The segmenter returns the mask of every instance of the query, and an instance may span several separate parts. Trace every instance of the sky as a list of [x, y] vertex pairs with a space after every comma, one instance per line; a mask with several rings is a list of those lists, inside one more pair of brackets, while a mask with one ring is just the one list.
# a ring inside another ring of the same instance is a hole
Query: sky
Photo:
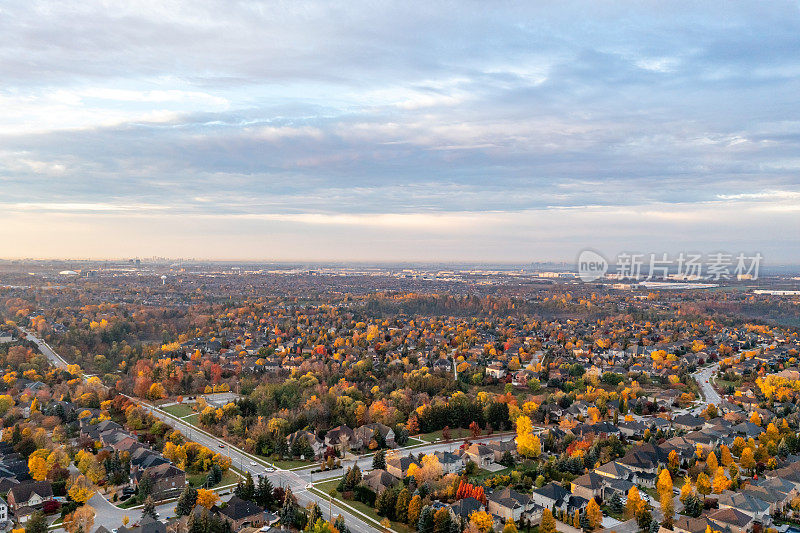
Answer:
[[359, 2], [157, 0], [147, 2], [9, 0], [0, 4], [0, 257], [120, 258], [154, 256], [215, 259], [441, 261], [517, 262], [573, 259], [586, 247], [606, 253], [761, 252], [767, 263], [800, 263], [800, 7], [797, 1], [743, 2], [570, 2]]

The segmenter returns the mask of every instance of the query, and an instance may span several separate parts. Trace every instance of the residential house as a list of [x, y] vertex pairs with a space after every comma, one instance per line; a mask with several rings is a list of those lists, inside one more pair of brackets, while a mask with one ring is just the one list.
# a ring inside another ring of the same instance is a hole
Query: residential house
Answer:
[[34, 481], [30, 480], [18, 484], [12, 487], [7, 495], [9, 508], [16, 514], [22, 507], [29, 507], [34, 509], [38, 509], [42, 507], [45, 501], [53, 499], [53, 493], [51, 484], [47, 481]]
[[340, 452], [345, 452], [352, 448], [354, 449], [362, 447], [363, 443], [357, 440], [354, 431], [346, 425], [340, 425], [328, 431], [324, 439], [325, 445], [333, 448]]
[[729, 491], [726, 491], [718, 496], [718, 504], [720, 509], [735, 509], [750, 516], [756, 521], [762, 522], [765, 526], [771, 522], [770, 511], [770, 505], [760, 499], [747, 494]]
[[531, 498], [535, 504], [543, 508], [552, 509], [554, 508], [559, 509], [564, 509], [564, 504], [568, 499], [571, 493], [565, 489], [560, 484], [551, 482], [535, 490], [531, 493]]
[[241, 499], [237, 496], [233, 496], [228, 502], [228, 505], [221, 508], [219, 514], [231, 524], [233, 531], [238, 531], [246, 525], [257, 526], [261, 526], [264, 522], [264, 509], [258, 505], [250, 501]]
[[706, 422], [702, 417], [700, 417], [688, 414], [684, 414], [673, 418], [672, 423], [675, 428], [690, 431], [698, 430], [702, 429]]
[[494, 462], [495, 451], [483, 444], [472, 443], [464, 452], [468, 459], [472, 461], [482, 468]]
[[602, 499], [603, 495], [603, 490], [605, 485], [604, 481], [604, 477], [594, 472], [590, 472], [574, 479], [571, 483], [571, 490], [572, 494], [579, 496], [587, 500], [591, 500], [593, 498]]
[[186, 476], [184, 471], [167, 462], [141, 470], [135, 470], [133, 477], [134, 485], [138, 485], [144, 475], [148, 476], [152, 482], [152, 490], [151, 494], [154, 500], [161, 500], [176, 496], [182, 491], [186, 484]]
[[378, 445], [382, 444], [391, 448], [395, 448], [395, 433], [391, 428], [383, 424], [377, 423], [366, 424], [354, 430], [355, 440], [361, 442], [363, 447], [369, 447], [373, 440]]
[[493, 451], [494, 457], [494, 462], [499, 462], [506, 453], [509, 453], [513, 458], [518, 458], [518, 452], [516, 442], [513, 438], [512, 440], [500, 441], [492, 441], [485, 444], [486, 447]]
[[475, 498], [470, 496], [457, 501], [453, 503], [449, 506], [451, 515], [454, 519], [461, 519], [468, 520], [472, 513], [485, 511], [485, 506], [480, 501]]
[[287, 443], [290, 450], [299, 439], [306, 439], [306, 440], [313, 451], [315, 458], [321, 457], [325, 450], [325, 445], [323, 441], [316, 436], [316, 434], [310, 431], [303, 430], [299, 430], [293, 433], [292, 433], [287, 436]]
[[712, 530], [727, 531], [731, 533], [746, 533], [751, 530], [755, 520], [750, 516], [736, 509], [728, 508], [726, 509], [719, 509], [711, 511], [708, 515], [708, 520], [717, 526], [712, 526]]
[[463, 469], [465, 465], [463, 458], [453, 453], [444, 451], [434, 453], [442, 467], [443, 473], [444, 475], [452, 473], [460, 473]]
[[386, 458], [386, 471], [390, 474], [399, 479], [405, 478], [409, 467], [413, 464], [419, 467], [420, 463], [411, 455], [401, 457], [391, 456]]
[[494, 491], [488, 498], [488, 512], [492, 514], [507, 520], [512, 519], [518, 523], [523, 515], [530, 516], [536, 514], [536, 511], [541, 512], [542, 509], [537, 507], [530, 496], [524, 495], [515, 491], [509, 487]]
[[373, 490], [376, 494], [381, 492], [384, 490], [393, 486], [398, 482], [398, 478], [386, 470], [380, 469], [374, 469], [363, 477], [363, 482]]

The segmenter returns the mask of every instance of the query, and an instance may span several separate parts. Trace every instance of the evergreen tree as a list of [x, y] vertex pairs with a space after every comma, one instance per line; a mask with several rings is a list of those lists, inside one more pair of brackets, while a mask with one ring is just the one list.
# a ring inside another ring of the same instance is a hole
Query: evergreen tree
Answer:
[[273, 497], [273, 487], [270, 481], [266, 476], [259, 477], [259, 480], [255, 495], [255, 502], [262, 507], [267, 508], [272, 506], [274, 498]]
[[245, 478], [244, 488], [240, 497], [245, 500], [253, 501], [255, 497], [255, 485], [251, 473], [248, 471]]
[[612, 496], [609, 503], [609, 507], [612, 513], [617, 514], [623, 514], [624, 508], [619, 492], [615, 492]]
[[649, 529], [653, 521], [652, 519], [652, 515], [649, 510], [642, 511], [637, 517], [637, 522], [640, 529], [645, 530]]
[[25, 533], [47, 533], [48, 529], [47, 519], [43, 513], [39, 511], [37, 511], [32, 514], [28, 520], [25, 525]]
[[372, 465], [373, 469], [381, 469], [386, 470], [386, 454], [384, 450], [380, 450], [374, 455]]
[[297, 507], [290, 489], [287, 489], [283, 505], [279, 512], [280, 523], [284, 526], [292, 528], [297, 520]]
[[335, 529], [339, 531], [339, 533], [350, 533], [350, 529], [346, 526], [345, 521], [342, 515], [338, 515], [334, 523], [334, 525]]
[[434, 514], [432, 509], [429, 505], [422, 508], [418, 521], [417, 526], [417, 530], [421, 533], [431, 533], [433, 529], [434, 523]]
[[142, 512], [143, 512], [143, 516], [149, 515], [154, 519], [158, 518], [157, 517], [154, 501], [150, 495], [145, 499]]
[[685, 510], [686, 514], [690, 516], [695, 518], [699, 517], [703, 510], [703, 502], [700, 498], [693, 494], [688, 496], [685, 502]]
[[391, 520], [394, 516], [397, 500], [395, 490], [388, 488], [380, 492], [376, 500], [375, 505], [377, 511], [379, 515], [387, 517]]
[[137, 488], [137, 495], [138, 501], [142, 502], [151, 494], [153, 485], [152, 480], [148, 474], [144, 474], [139, 481]]
[[176, 512], [177, 516], [186, 516], [190, 514], [196, 503], [197, 495], [197, 490], [192, 487], [187, 485], [180, 494], [176, 506]]

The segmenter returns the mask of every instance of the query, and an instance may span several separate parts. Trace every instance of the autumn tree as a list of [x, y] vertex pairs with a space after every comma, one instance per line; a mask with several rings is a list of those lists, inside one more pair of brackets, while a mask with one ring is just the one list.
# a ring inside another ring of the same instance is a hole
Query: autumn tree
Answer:
[[713, 451], [708, 454], [706, 461], [706, 471], [709, 475], [713, 475], [716, 471], [718, 466], [718, 462], [715, 454]]
[[723, 467], [718, 467], [715, 473], [713, 480], [712, 486], [713, 492], [719, 494], [726, 490], [730, 487], [730, 480], [726, 477], [725, 472]]
[[543, 511], [540, 525], [539, 530], [540, 533], [557, 533], [556, 522], [550, 509], [546, 507]]
[[627, 496], [627, 498], [625, 514], [628, 519], [635, 518], [640, 514], [645, 505], [641, 498], [640, 494], [637, 488], [634, 486], [629, 489]]
[[[35, 480], [40, 481], [44, 481], [46, 478], [49, 471], [46, 458], [43, 457], [35, 452], [36, 453], [30, 455], [28, 459], [28, 466], [31, 477]], [[37, 450], [38, 452], [43, 450]]]
[[478, 530], [484, 533], [487, 533], [492, 530], [493, 526], [493, 520], [492, 516], [488, 513], [483, 511], [474, 511], [470, 516], [470, 524], [475, 526]]
[[511, 518], [510, 518], [506, 520], [502, 533], [518, 533], [518, 531], [515, 523], [513, 519]]
[[595, 530], [601, 524], [602, 520], [602, 512], [599, 506], [594, 498], [591, 498], [586, 508], [586, 515], [588, 519], [590, 528]]
[[657, 485], [657, 491], [660, 495], [663, 494], [668, 494], [671, 498], [673, 491], [673, 482], [669, 472], [667, 469], [662, 469], [658, 476]]
[[730, 449], [724, 443], [720, 449], [720, 461], [723, 466], [728, 467], [733, 463], [733, 458]]
[[71, 513], [65, 516], [62, 523], [62, 527], [69, 533], [87, 532], [91, 531], [93, 524], [94, 526], [95, 511], [90, 505], [83, 505]]
[[407, 519], [409, 524], [414, 525], [418, 522], [422, 508], [422, 501], [421, 497], [417, 494], [412, 497], [409, 503], [407, 515]]
[[535, 458], [541, 454], [541, 445], [538, 436], [534, 435], [532, 423], [529, 417], [522, 415], [516, 419], [517, 445], [518, 453], [524, 457]]
[[68, 493], [71, 499], [79, 503], [84, 503], [91, 498], [95, 491], [94, 486], [82, 475], [78, 475], [68, 490]]
[[211, 509], [219, 500], [219, 496], [214, 492], [210, 490], [204, 489], [198, 489], [196, 498], [197, 504], [201, 505], [207, 509]]
[[702, 471], [697, 478], [696, 487], [698, 492], [704, 496], [706, 496], [711, 493], [711, 485], [709, 477]]
[[407, 488], [403, 488], [398, 494], [396, 498], [394, 519], [405, 524], [408, 520], [408, 513], [411, 497], [409, 490]]

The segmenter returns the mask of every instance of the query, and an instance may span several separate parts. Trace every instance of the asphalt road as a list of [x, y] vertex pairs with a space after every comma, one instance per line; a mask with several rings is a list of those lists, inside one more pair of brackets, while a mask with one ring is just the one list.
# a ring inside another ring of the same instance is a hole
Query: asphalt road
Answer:
[[[122, 509], [110, 502], [100, 493], [97, 493], [87, 502], [96, 512], [93, 530], [102, 525], [110, 531], [123, 525], [123, 518], [127, 516], [129, 519], [129, 526], [140, 521], [142, 516], [142, 508], [126, 509]], [[175, 501], [156, 506], [156, 511], [159, 515], [159, 519], [164, 520], [175, 517]], [[223, 501], [227, 501], [231, 496], [227, 495], [220, 498]]]
[[27, 334], [27, 339], [36, 343], [41, 352], [50, 360], [53, 365], [59, 368], [66, 369], [69, 364], [51, 348], [45, 341], [24, 328], [20, 327], [20, 330]]
[[[356, 533], [371, 533], [381, 529], [376, 525], [345, 507], [331, 502], [325, 498], [309, 491], [312, 481], [320, 481], [341, 476], [345, 469], [333, 471], [327, 473], [311, 474], [312, 468], [295, 471], [280, 469], [262, 459], [253, 456], [219, 438], [199, 429], [156, 408], [136, 398], [129, 398], [160, 419], [177, 429], [189, 439], [230, 457], [233, 466], [243, 472], [250, 472], [253, 477], [267, 476], [273, 485], [291, 489], [302, 507], [316, 501], [326, 518], [332, 519], [341, 514], [350, 530]], [[142, 517], [140, 508], [127, 510], [118, 508], [97, 493], [89, 502], [96, 511], [95, 527], [102, 525], [110, 530], [121, 526], [123, 516], [128, 516], [132, 524]], [[57, 367], [66, 368], [68, 363], [51, 348], [45, 341], [29, 331], [23, 329], [28, 339], [36, 343], [42, 353]], [[448, 443], [434, 443], [413, 448], [409, 451], [415, 454], [424, 453], [428, 454], [438, 451], [452, 451], [460, 445], [457, 441]], [[360, 457], [351, 462], [345, 462], [345, 468], [356, 462], [363, 471], [370, 470], [372, 466], [372, 457]], [[174, 502], [157, 506], [160, 518], [165, 519], [174, 516]], [[512, 439], [513, 435], [485, 436], [475, 442]]]
[[712, 377], [717, 371], [719, 367], [719, 363], [714, 363], [716, 364], [701, 368], [691, 375], [698, 383], [703, 394], [705, 404], [713, 404], [719, 406], [722, 399], [720, 396], [710, 383]]

